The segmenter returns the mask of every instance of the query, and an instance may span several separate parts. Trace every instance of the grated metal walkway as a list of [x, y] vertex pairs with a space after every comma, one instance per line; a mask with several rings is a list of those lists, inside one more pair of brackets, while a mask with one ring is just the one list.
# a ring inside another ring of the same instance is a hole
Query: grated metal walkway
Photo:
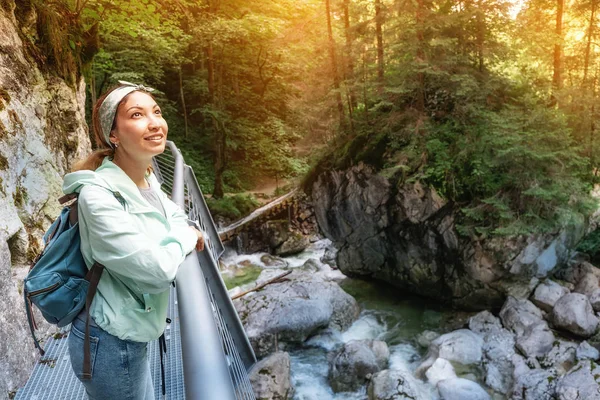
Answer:
[[[51, 338], [45, 345], [46, 354], [37, 363], [26, 385], [17, 392], [15, 400], [82, 400], [87, 399], [84, 388], [72, 370], [69, 357], [67, 342], [68, 327], [64, 329], [64, 338]], [[185, 394], [183, 376], [183, 367], [181, 353], [181, 344], [179, 326], [179, 319], [176, 302], [176, 291], [172, 287], [170, 299], [170, 313], [172, 321], [165, 331], [165, 336], [167, 347], [165, 362], [166, 399], [185, 399]], [[159, 346], [158, 341], [149, 342], [148, 354], [154, 385], [156, 399], [162, 399], [160, 359]]]

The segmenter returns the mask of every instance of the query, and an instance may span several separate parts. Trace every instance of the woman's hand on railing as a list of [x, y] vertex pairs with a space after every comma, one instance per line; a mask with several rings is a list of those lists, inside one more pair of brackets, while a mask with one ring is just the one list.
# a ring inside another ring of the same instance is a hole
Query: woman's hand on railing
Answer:
[[204, 238], [204, 234], [199, 230], [194, 227], [190, 227], [193, 229], [197, 236], [196, 250], [199, 251], [205, 250], [204, 249], [205, 242]]

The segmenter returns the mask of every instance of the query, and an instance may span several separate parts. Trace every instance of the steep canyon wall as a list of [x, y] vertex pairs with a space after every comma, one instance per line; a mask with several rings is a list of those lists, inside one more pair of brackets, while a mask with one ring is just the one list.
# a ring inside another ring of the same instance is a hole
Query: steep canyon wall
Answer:
[[[0, 305], [0, 399], [24, 383], [34, 364], [37, 354], [30, 336], [24, 311], [22, 293], [22, 280], [28, 269], [28, 263], [41, 248], [41, 235], [61, 210], [57, 200], [61, 193], [62, 176], [70, 169], [73, 162], [90, 151], [90, 142], [85, 119], [85, 85], [82, 78], [75, 76], [71, 83], [50, 69], [44, 67], [43, 59], [32, 54], [36, 41], [40, 40], [37, 31], [38, 17], [34, 8], [18, 6], [11, 0], [2, 0], [0, 4], [0, 291], [2, 298]], [[47, 336], [53, 332], [49, 325], [42, 325], [41, 336]]]

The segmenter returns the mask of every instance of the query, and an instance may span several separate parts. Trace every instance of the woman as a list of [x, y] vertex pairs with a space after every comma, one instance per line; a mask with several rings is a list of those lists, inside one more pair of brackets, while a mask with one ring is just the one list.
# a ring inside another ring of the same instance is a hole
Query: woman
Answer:
[[186, 214], [164, 195], [150, 167], [152, 157], [162, 153], [165, 149], [168, 126], [148, 87], [122, 82], [120, 86], [112, 90], [98, 100], [92, 114], [93, 129], [98, 149], [75, 167], [76, 172], [65, 175], [63, 187], [65, 194], [78, 193], [78, 207], [82, 254], [89, 269], [96, 262], [103, 265], [104, 269], [89, 311], [93, 321], [90, 330], [91, 352], [91, 378], [82, 376], [84, 349], [83, 342], [87, 313], [86, 309], [73, 321], [68, 341], [72, 367], [84, 385], [90, 399], [154, 399], [154, 392], [147, 355], [147, 343], [160, 337], [165, 328], [168, 303], [169, 287], [186, 255], [194, 249], [201, 251], [204, 246], [203, 233], [188, 225]]

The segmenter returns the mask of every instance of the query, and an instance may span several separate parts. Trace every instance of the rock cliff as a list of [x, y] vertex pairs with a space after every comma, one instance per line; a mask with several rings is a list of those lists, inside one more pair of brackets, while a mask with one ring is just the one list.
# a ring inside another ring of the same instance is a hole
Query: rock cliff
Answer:
[[449, 302], [461, 307], [480, 309], [500, 307], [507, 295], [527, 297], [539, 281], [568, 258], [571, 249], [584, 233], [584, 226], [550, 235], [506, 239], [500, 238], [477, 240], [462, 237], [455, 231], [459, 207], [444, 200], [433, 189], [417, 182], [396, 184], [393, 180], [377, 174], [368, 165], [360, 164], [344, 171], [330, 171], [319, 174], [312, 187], [313, 204], [319, 227], [339, 250], [337, 258], [338, 266], [346, 275], [372, 278], [390, 283], [404, 290]]
[[[0, 292], [3, 298], [0, 307], [0, 398], [24, 383], [32, 369], [37, 354], [30, 336], [23, 307], [22, 280], [28, 270], [28, 263], [41, 247], [41, 233], [58, 214], [60, 207], [56, 200], [61, 194], [62, 176], [69, 171], [72, 162], [90, 152], [90, 142], [84, 116], [85, 90], [83, 79], [75, 77], [75, 85], [42, 64], [34, 52], [38, 39], [37, 16], [34, 7], [18, 6], [11, 0], [0, 1]], [[52, 331], [48, 325], [41, 329], [46, 336]]]

